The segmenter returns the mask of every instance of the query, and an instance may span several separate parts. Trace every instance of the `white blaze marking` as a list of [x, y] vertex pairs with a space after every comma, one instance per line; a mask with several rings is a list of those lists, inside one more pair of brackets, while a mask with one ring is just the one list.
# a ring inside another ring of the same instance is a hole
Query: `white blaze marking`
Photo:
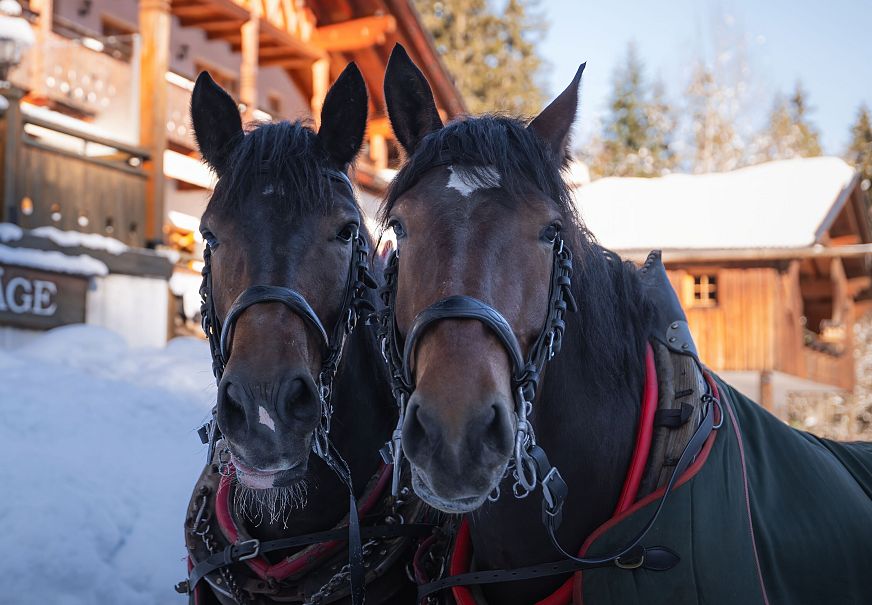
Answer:
[[472, 176], [465, 175], [462, 170], [455, 170], [454, 166], [448, 166], [448, 170], [451, 172], [447, 185], [448, 188], [455, 189], [462, 197], [467, 197], [479, 189], [495, 188], [500, 186], [500, 174], [492, 167], [479, 168], [478, 171], [482, 173], [482, 179], [478, 179]]
[[275, 425], [273, 420], [267, 411], [263, 406], [259, 406], [259, 417], [258, 419], [260, 423], [266, 426], [275, 433]]

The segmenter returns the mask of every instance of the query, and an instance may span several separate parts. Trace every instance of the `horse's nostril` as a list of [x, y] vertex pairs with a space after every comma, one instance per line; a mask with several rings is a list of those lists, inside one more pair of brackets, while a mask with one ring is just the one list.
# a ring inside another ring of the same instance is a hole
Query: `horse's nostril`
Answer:
[[218, 415], [219, 425], [224, 433], [243, 428], [246, 424], [244, 407], [240, 399], [235, 394], [236, 386], [227, 381], [220, 386], [218, 394]]
[[489, 411], [491, 415], [490, 421], [485, 424], [484, 439], [487, 442], [497, 451], [509, 451], [513, 446], [513, 433], [506, 407], [500, 404], [494, 403]]
[[308, 423], [316, 419], [320, 411], [319, 400], [316, 388], [312, 380], [301, 377], [297, 377], [285, 383], [283, 391], [280, 395], [280, 404], [285, 421], [289, 424], [295, 422]]

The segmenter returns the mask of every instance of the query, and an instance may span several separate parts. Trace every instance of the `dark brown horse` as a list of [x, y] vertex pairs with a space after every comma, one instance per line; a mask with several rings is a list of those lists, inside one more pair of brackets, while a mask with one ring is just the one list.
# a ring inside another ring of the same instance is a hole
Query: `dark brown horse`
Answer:
[[[863, 602], [870, 589], [862, 570], [872, 557], [867, 541], [872, 533], [872, 446], [844, 447], [791, 430], [712, 376], [698, 380], [702, 418], [671, 470], [671, 478], [657, 501], [629, 501], [626, 510], [663, 506], [679, 475], [686, 483], [663, 509], [669, 520], [655, 525], [659, 507], [641, 535], [638, 517], [601, 527], [623, 505], [625, 481], [638, 460], [641, 403], [656, 387], [648, 341], [671, 347], [678, 337], [661, 337], [659, 291], [674, 296], [662, 270], [655, 289], [637, 268], [596, 244], [577, 216], [563, 176], [582, 68], [567, 88], [531, 122], [500, 116], [471, 117], [443, 125], [424, 76], [399, 46], [391, 56], [384, 83], [391, 125], [408, 156], [383, 205], [383, 221], [397, 233], [398, 255], [389, 262], [387, 308], [381, 328], [399, 402], [405, 409], [401, 447], [411, 463], [414, 489], [430, 505], [450, 513], [468, 513], [458, 543], [471, 538], [470, 584], [480, 584], [488, 603], [533, 604], [556, 590], [569, 577], [562, 571], [608, 567], [585, 572], [584, 589], [607, 602], [696, 603]], [[567, 603], [573, 589], [579, 603], [583, 587], [577, 577], [574, 588], [567, 583], [548, 603]], [[605, 533], [604, 545], [584, 561], [573, 557]], [[842, 512], [827, 503], [837, 493]], [[680, 329], [683, 322], [668, 320], [666, 329]], [[488, 570], [528, 569], [496, 573], [491, 584]], [[827, 529], [811, 538], [818, 523]], [[455, 591], [461, 604], [473, 601]]]
[[[236, 103], [204, 72], [193, 90], [191, 110], [196, 137], [203, 157], [219, 177], [200, 228], [208, 247], [204, 310], [219, 383], [216, 427], [222, 438], [215, 455], [226, 478], [218, 480], [216, 466], [208, 466], [198, 486], [189, 519], [190, 545], [202, 550], [203, 517], [212, 518], [210, 539], [228, 544], [241, 539], [236, 533], [265, 541], [328, 530], [340, 524], [348, 513], [348, 474], [359, 497], [381, 466], [378, 451], [388, 437], [396, 415], [374, 333], [354, 320], [369, 313], [375, 300], [372, 279], [365, 267], [368, 234], [346, 173], [362, 145], [367, 113], [367, 92], [356, 65], [350, 64], [331, 88], [325, 100], [318, 132], [300, 122], [264, 123], [244, 132]], [[315, 579], [299, 581], [301, 567], [310, 570], [323, 553], [281, 568], [282, 559], [300, 548], [287, 548], [267, 556], [230, 568], [242, 588], [254, 589], [266, 603], [275, 590], [311, 596], [326, 582], [332, 581], [322, 598], [347, 592], [348, 573], [340, 577], [336, 571], [347, 559], [330, 560], [321, 574], [306, 572]], [[223, 492], [232, 489], [236, 510], [219, 512]], [[370, 593], [377, 603], [404, 587], [395, 585]], [[360, 502], [373, 516], [381, 514], [381, 496], [375, 492], [375, 504]], [[214, 579], [228, 591], [223, 567]], [[258, 581], [246, 585], [240, 580], [251, 575]], [[232, 516], [238, 527], [227, 530]], [[221, 597], [223, 602], [232, 602], [233, 594]]]

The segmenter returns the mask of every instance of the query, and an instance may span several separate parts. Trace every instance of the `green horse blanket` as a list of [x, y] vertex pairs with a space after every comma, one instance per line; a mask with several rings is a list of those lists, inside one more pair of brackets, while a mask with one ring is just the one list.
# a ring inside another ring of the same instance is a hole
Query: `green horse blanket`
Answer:
[[[645, 546], [663, 545], [679, 554], [681, 561], [669, 571], [629, 570], [614, 568], [592, 569], [576, 575], [573, 602], [589, 605], [607, 604], [808, 605], [872, 605], [872, 443], [837, 443], [791, 428], [717, 378], [722, 424], [712, 435], [669, 499], [656, 524], [644, 540]], [[602, 555], [622, 546], [639, 531], [651, 515], [660, 491], [638, 501], [633, 507], [602, 526], [588, 538], [582, 551], [589, 555]]]

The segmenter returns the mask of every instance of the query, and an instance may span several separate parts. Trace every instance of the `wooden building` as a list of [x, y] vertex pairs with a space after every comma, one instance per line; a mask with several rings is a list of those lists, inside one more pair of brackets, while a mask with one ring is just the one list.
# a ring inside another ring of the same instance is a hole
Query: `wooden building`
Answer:
[[383, 75], [393, 44], [402, 42], [433, 85], [438, 107], [447, 120], [464, 111], [463, 101], [408, 0], [22, 0], [23, 16], [32, 26], [36, 41], [9, 77], [12, 86], [1, 93], [11, 102], [2, 119], [2, 207], [0, 223], [11, 223], [27, 230], [45, 227], [110, 237], [134, 248], [171, 249], [180, 254], [171, 285], [189, 299], [186, 306], [194, 313], [201, 247], [197, 226], [215, 177], [200, 161], [190, 126], [189, 107], [194, 78], [205, 69], [237, 99], [245, 120], [309, 119], [316, 123], [326, 91], [349, 61], [357, 61], [370, 92], [370, 117], [365, 148], [354, 175], [369, 212], [400, 156], [386, 117], [382, 88]]
[[577, 200], [582, 217], [601, 242], [626, 258], [641, 261], [650, 249], [661, 248], [670, 278], [680, 297], [704, 362], [739, 388], [783, 417], [788, 392], [852, 389], [854, 382], [852, 339], [854, 319], [870, 309], [872, 271], [872, 223], [859, 176], [839, 158], [810, 158], [768, 163], [728, 173], [704, 175], [673, 175], [657, 179], [603, 179], [577, 188]]

